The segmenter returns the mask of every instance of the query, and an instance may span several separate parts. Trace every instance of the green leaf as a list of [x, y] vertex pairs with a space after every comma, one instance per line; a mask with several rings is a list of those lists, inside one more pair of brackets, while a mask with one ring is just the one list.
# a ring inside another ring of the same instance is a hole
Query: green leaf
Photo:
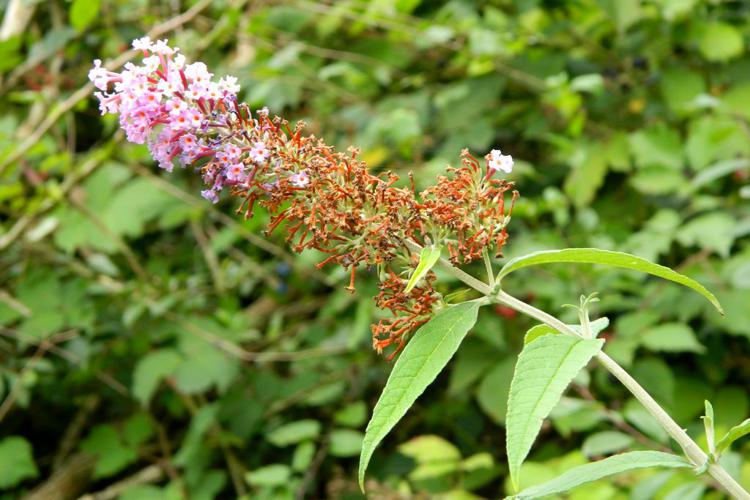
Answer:
[[665, 101], [671, 110], [676, 113], [682, 112], [689, 108], [695, 99], [700, 95], [706, 92], [705, 83], [702, 76], [698, 73], [683, 67], [673, 67], [666, 70], [662, 76], [661, 85], [661, 93]]
[[702, 285], [696, 281], [669, 268], [630, 254], [593, 248], [568, 248], [570, 249], [539, 251], [515, 258], [505, 264], [498, 275], [498, 280], [519, 269], [535, 265], [551, 263], [580, 263], [601, 264], [644, 272], [665, 279], [678, 283], [692, 289], [705, 297], [723, 315], [723, 310], [717, 298]]
[[635, 441], [632, 437], [624, 433], [616, 431], [602, 431], [588, 436], [584, 441], [581, 450], [587, 457], [599, 456], [611, 454], [622, 450], [631, 445]]
[[562, 394], [576, 375], [602, 347], [604, 340], [585, 339], [561, 335], [545, 335], [526, 345], [519, 356], [510, 390], [506, 420], [506, 445], [511, 479], [516, 490], [518, 489], [520, 468], [540, 430], [543, 421], [558, 402]]
[[349, 429], [336, 429], [331, 432], [329, 452], [332, 456], [339, 457], [349, 457], [356, 456], [362, 448], [364, 434], [360, 431]]
[[414, 481], [428, 480], [454, 473], [461, 467], [461, 453], [454, 445], [439, 436], [431, 435], [425, 435], [416, 437], [398, 447], [399, 453], [410, 458], [416, 463], [416, 467], [409, 473], [409, 478]]
[[439, 311], [429, 322], [420, 327], [399, 357], [376, 405], [366, 431], [360, 456], [359, 471], [358, 477], [360, 488], [364, 490], [364, 479], [366, 470], [374, 450], [380, 442], [403, 416], [419, 396], [443, 369], [456, 351], [469, 330], [476, 322], [479, 306], [478, 302], [465, 302]]
[[705, 348], [697, 339], [692, 329], [684, 323], [672, 322], [649, 328], [643, 335], [639, 343], [652, 351], [675, 352], [693, 352], [700, 353], [705, 352]]
[[69, 13], [71, 25], [78, 31], [80, 32], [84, 30], [95, 20], [96, 20], [100, 9], [100, 0], [74, 0], [71, 6]]
[[524, 337], [524, 345], [528, 344], [537, 339], [543, 336], [548, 335], [552, 335], [561, 334], [557, 330], [545, 324], [536, 325], [529, 329]]
[[728, 257], [735, 238], [735, 229], [737, 225], [737, 219], [724, 211], [715, 211], [697, 217], [691, 220], [680, 228], [677, 234], [677, 239], [682, 245], [689, 246], [695, 245], [707, 250], [712, 250], [724, 257]]
[[32, 447], [26, 439], [20, 436], [9, 436], [0, 441], [0, 479], [0, 489], [9, 488], [15, 486], [26, 479], [37, 477], [39, 473], [33, 458]]
[[539, 498], [564, 492], [581, 485], [613, 475], [632, 470], [653, 467], [682, 468], [688, 468], [692, 465], [681, 457], [667, 453], [655, 451], [635, 451], [617, 455], [598, 461], [579, 466], [567, 471], [556, 478], [541, 484], [526, 489], [513, 497], [519, 500]]
[[514, 357], [508, 357], [497, 362], [490, 371], [487, 372], [478, 386], [476, 392], [476, 399], [482, 410], [496, 422], [504, 425], [507, 412], [507, 401], [514, 369], [515, 361]]
[[439, 246], [429, 246], [425, 247], [421, 250], [419, 263], [410, 278], [404, 291], [405, 294], [411, 292], [418, 283], [430, 270], [437, 262], [439, 259], [441, 254], [442, 246], [438, 245]]
[[86, 452], [97, 456], [97, 460], [94, 472], [94, 478], [99, 478], [111, 476], [119, 472], [123, 469], [137, 460], [138, 456], [136, 448], [122, 443], [121, 434], [112, 425], [104, 424], [95, 427], [81, 444], [81, 449]]
[[701, 417], [703, 419], [709, 453], [713, 455], [716, 454], [715, 441], [714, 416], [713, 408], [711, 404], [708, 400], [705, 400], [705, 416]]
[[723, 22], [714, 22], [706, 26], [699, 44], [699, 50], [708, 61], [725, 61], [741, 55], [744, 50], [744, 40], [741, 32], [731, 25]]
[[132, 392], [134, 396], [143, 406], [147, 406], [160, 381], [164, 378], [173, 374], [181, 362], [181, 356], [173, 350], [169, 349], [164, 349], [155, 351], [149, 353], [139, 360], [135, 367], [133, 378]]
[[[541, 325], [536, 325], [528, 330], [524, 338], [524, 344], [528, 344], [534, 340], [544, 335], [555, 334], [560, 334], [557, 330], [545, 324], [539, 324]], [[609, 325], [609, 319], [606, 317], [602, 317], [590, 322], [589, 325], [591, 332], [594, 338]], [[567, 324], [570, 328], [581, 334], [582, 330], [580, 325]]]
[[741, 423], [731, 428], [719, 441], [716, 445], [716, 453], [721, 454], [724, 450], [728, 449], [733, 442], [742, 437], [750, 433], [750, 419], [746, 419]]
[[273, 444], [280, 447], [286, 446], [315, 438], [320, 434], [321, 424], [317, 420], [309, 419], [305, 419], [286, 424], [273, 430], [267, 434], [267, 440]]
[[248, 484], [252, 486], [263, 486], [270, 487], [283, 485], [289, 481], [292, 472], [289, 466], [282, 464], [271, 464], [246, 473], [244, 477]]

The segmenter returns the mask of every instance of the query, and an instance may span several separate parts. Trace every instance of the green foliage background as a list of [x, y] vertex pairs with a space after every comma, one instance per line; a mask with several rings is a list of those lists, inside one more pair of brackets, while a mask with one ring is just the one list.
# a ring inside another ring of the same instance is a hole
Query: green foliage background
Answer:
[[[356, 296], [346, 293], [343, 273], [315, 270], [319, 255], [290, 256], [280, 235], [263, 238], [264, 213], [244, 223], [233, 216], [233, 199], [214, 207], [197, 197], [199, 178], [184, 170], [167, 176], [152, 164], [145, 147], [125, 144], [113, 117], [100, 117], [84, 83], [92, 58], [118, 58], [130, 42], [166, 20], [178, 19], [166, 34], [191, 60], [203, 59], [215, 73], [239, 76], [246, 102], [308, 123], [311, 131], [342, 148], [357, 144], [372, 168], [414, 171], [417, 185], [428, 185], [466, 146], [479, 156], [496, 146], [517, 158], [513, 177], [522, 195], [514, 213], [506, 258], [540, 249], [587, 246], [630, 252], [676, 268], [714, 290], [728, 313], [723, 318], [692, 291], [630, 273], [588, 266], [555, 266], [518, 272], [507, 280], [508, 290], [574, 323], [574, 312], [560, 307], [596, 290], [602, 295], [595, 314], [610, 317], [605, 351], [628, 368], [691, 434], [705, 441], [700, 420], [704, 398], [713, 400], [718, 428], [725, 430], [747, 417], [750, 368], [750, 52], [750, 2], [724, 0], [498, 0], [489, 2], [408, 0], [251, 2], [238, 0], [212, 2], [57, 0], [22, 3], [30, 17], [17, 34], [0, 43], [0, 497], [9, 499], [51, 484], [62, 497], [102, 490], [127, 478], [137, 480], [106, 498], [359, 498], [355, 469], [364, 426], [391, 367], [370, 350], [369, 325], [379, 314], [373, 310], [374, 276], [361, 272]], [[450, 365], [375, 453], [366, 483], [372, 498], [495, 498], [509, 492], [504, 452], [505, 401], [516, 357], [531, 322], [499, 307], [485, 311]], [[580, 377], [555, 411], [524, 467], [524, 486], [543, 481], [572, 466], [626, 447], [670, 449], [670, 442], [639, 405], [603, 371]], [[641, 471], [574, 490], [575, 499], [721, 498], [690, 472]], [[724, 458], [726, 467], [750, 488], [750, 442], [743, 440]], [[54, 483], [53, 473], [72, 479], [71, 484]], [[175, 17], [193, 6], [189, 19]]]

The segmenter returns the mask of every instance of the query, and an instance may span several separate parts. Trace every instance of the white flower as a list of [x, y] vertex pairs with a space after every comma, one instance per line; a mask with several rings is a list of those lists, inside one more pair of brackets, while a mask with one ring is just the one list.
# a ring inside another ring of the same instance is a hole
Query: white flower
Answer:
[[151, 49], [154, 53], [159, 54], [170, 56], [179, 51], [179, 48], [175, 47], [170, 47], [168, 44], [168, 40], [164, 39], [162, 40], [158, 40], [151, 45]]
[[178, 54], [174, 56], [172, 63], [173, 63], [173, 67], [179, 70], [184, 68], [186, 60], [186, 57], [182, 54]]
[[220, 89], [230, 94], [236, 94], [240, 91], [240, 86], [237, 82], [238, 78], [231, 76], [227, 76], [220, 79], [218, 83]]
[[134, 40], [132, 44], [133, 49], [147, 51], [151, 50], [152, 44], [150, 37], [144, 35], [144, 37]]
[[513, 159], [511, 155], [502, 155], [501, 151], [493, 149], [486, 157], [487, 161], [487, 165], [490, 170], [495, 171], [500, 170], [506, 173], [511, 173], [514, 163]]
[[88, 74], [88, 78], [93, 82], [96, 88], [106, 91], [109, 79], [108, 74], [108, 70], [101, 66], [101, 59], [94, 59], [94, 67], [90, 70]]

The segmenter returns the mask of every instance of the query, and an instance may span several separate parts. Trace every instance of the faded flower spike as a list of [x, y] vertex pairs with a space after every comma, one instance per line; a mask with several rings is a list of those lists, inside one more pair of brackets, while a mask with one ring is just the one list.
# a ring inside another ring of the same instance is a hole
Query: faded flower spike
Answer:
[[[484, 167], [467, 151], [462, 152], [462, 165], [448, 170], [448, 176], [440, 176], [435, 185], [417, 194], [412, 185], [400, 186], [396, 174], [372, 175], [353, 147], [346, 153], [338, 152], [312, 135], [303, 135], [304, 123], [291, 127], [283, 118], [273, 117], [265, 109], [252, 113], [246, 104], [237, 103], [238, 83], [235, 77], [224, 77], [216, 81], [203, 62], [187, 64], [185, 57], [163, 40], [153, 42], [146, 37], [133, 42], [133, 47], [144, 52], [141, 65], [128, 64], [121, 73], [109, 72], [97, 60], [88, 75], [100, 92], [96, 92], [102, 113], [117, 113], [130, 142], [146, 143], [161, 168], [171, 172], [175, 164], [195, 167], [206, 186], [200, 194], [216, 204], [224, 187], [241, 200], [237, 212], [251, 218], [257, 204], [272, 214], [268, 232], [285, 225], [289, 246], [297, 253], [310, 248], [326, 254], [319, 267], [335, 262], [350, 271], [349, 290], [354, 290], [357, 267], [376, 268], [382, 282], [375, 304], [394, 315], [373, 326], [373, 346], [379, 352], [393, 345], [392, 357], [404, 346], [407, 339], [445, 300], [432, 286], [436, 276], [429, 272], [418, 286], [405, 292], [406, 279], [416, 263], [415, 245], [440, 244], [455, 264], [479, 260], [485, 248], [499, 255], [507, 239], [507, 227], [517, 193], [509, 181], [491, 178], [496, 170], [511, 172], [512, 158], [492, 150]], [[510, 201], [506, 204], [505, 193], [511, 191]]]

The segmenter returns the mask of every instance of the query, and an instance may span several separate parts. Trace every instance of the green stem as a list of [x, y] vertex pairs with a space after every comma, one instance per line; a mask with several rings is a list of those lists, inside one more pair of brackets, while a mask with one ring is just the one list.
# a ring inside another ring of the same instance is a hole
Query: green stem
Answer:
[[485, 247], [482, 252], [483, 254], [483, 258], [488, 278], [488, 283], [490, 288], [494, 290], [495, 284], [495, 278], [491, 259], [488, 251]]
[[[601, 352], [597, 355], [598, 362], [624, 385], [631, 393], [658, 422], [661, 426], [681, 447], [688, 458], [697, 469], [705, 465], [709, 459], [707, 455], [684, 430], [675, 422], [649, 393], [628, 373], [617, 363], [605, 353]], [[459, 269], [453, 266], [446, 259], [441, 259], [441, 265], [451, 275], [483, 294], [488, 296], [495, 302], [503, 304], [540, 321], [564, 334], [578, 336], [578, 333], [557, 318], [514, 297], [501, 290], [495, 290]], [[742, 500], [750, 500], [750, 495], [722, 466], [717, 463], [711, 463], [706, 471], [734, 498]]]

